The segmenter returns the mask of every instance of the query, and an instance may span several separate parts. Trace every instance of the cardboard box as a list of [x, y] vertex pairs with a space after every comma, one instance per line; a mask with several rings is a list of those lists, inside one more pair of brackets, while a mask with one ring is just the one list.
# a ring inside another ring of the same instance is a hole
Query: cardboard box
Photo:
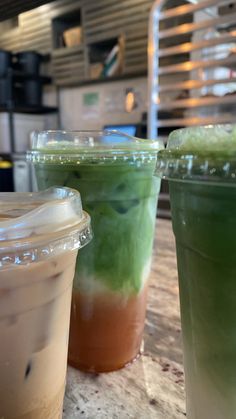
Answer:
[[100, 78], [100, 77], [102, 74], [104, 66], [102, 63], [93, 63], [95, 64], [90, 64], [90, 78], [92, 79], [96, 79]]
[[80, 45], [82, 42], [82, 28], [80, 27], [74, 27], [63, 32], [63, 36], [66, 47], [71, 47]]

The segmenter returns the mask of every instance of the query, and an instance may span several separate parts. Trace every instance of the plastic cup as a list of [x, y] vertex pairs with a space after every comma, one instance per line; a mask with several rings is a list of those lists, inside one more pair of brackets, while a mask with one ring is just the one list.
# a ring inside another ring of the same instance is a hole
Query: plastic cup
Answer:
[[138, 356], [142, 339], [146, 308], [147, 287], [150, 268], [155, 224], [157, 200], [160, 181], [153, 176], [156, 162], [156, 155], [161, 146], [158, 141], [141, 140], [116, 132], [45, 132], [37, 135], [33, 144], [33, 150], [29, 155], [29, 159], [34, 162], [39, 189], [56, 184], [67, 185], [80, 190], [84, 207], [91, 215], [94, 238], [90, 245], [80, 253], [75, 275], [72, 302], [69, 350], [69, 363], [82, 370], [100, 372], [116, 370], [124, 366]]
[[0, 193], [0, 359], [0, 418], [9, 419], [61, 419], [65, 384], [68, 344], [71, 295], [77, 250], [88, 242], [91, 236], [89, 216], [83, 212], [79, 193], [66, 188], [51, 188], [44, 192], [31, 194], [17, 193]]
[[173, 228], [176, 240], [183, 342], [187, 403], [187, 419], [232, 419], [236, 417], [236, 279], [236, 160], [236, 128], [229, 126], [210, 126], [179, 130], [172, 133], [169, 138], [167, 150], [160, 152], [158, 157], [157, 174], [162, 174], [169, 181]]

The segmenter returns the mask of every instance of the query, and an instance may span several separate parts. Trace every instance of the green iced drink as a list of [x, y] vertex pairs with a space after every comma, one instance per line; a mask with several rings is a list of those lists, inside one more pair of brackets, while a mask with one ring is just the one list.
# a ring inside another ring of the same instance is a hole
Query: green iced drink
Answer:
[[53, 185], [66, 185], [80, 190], [84, 207], [91, 215], [94, 238], [88, 247], [88, 251], [81, 251], [77, 263], [73, 295], [69, 351], [69, 362], [80, 369], [94, 371], [108, 371], [120, 368], [136, 357], [140, 348], [145, 317], [147, 282], [150, 269], [156, 213], [157, 199], [160, 184], [160, 180], [153, 176], [155, 168], [157, 151], [161, 147], [158, 142], [134, 139], [123, 134], [98, 132], [84, 133], [68, 133], [56, 132], [39, 135], [31, 155], [35, 165], [37, 181], [40, 189]]
[[169, 140], [167, 149], [159, 154], [157, 174], [162, 174], [169, 180], [173, 228], [176, 240], [183, 340], [187, 403], [187, 419], [236, 419], [236, 413], [236, 158], [236, 128], [228, 126], [213, 126], [179, 130], [172, 133]]

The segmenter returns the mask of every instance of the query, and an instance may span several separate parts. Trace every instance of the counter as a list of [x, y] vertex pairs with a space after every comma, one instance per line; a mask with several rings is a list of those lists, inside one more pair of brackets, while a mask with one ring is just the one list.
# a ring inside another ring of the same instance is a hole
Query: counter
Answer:
[[176, 262], [174, 238], [170, 221], [158, 219], [157, 224], [147, 312], [142, 356], [130, 366], [116, 372], [105, 374], [86, 374], [69, 367], [68, 370], [63, 419], [151, 419], [182, 419], [186, 417], [185, 408], [184, 383], [182, 359], [181, 336]]

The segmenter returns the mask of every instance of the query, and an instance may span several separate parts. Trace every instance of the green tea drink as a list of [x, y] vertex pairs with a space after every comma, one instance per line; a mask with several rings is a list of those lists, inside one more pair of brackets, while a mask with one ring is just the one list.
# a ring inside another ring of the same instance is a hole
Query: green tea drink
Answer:
[[69, 363], [85, 371], [111, 371], [122, 367], [134, 359], [139, 353], [145, 319], [147, 284], [150, 269], [155, 222], [157, 198], [160, 181], [153, 176], [159, 143], [136, 139], [115, 133], [51, 133], [51, 140], [43, 138], [43, 134], [37, 138], [36, 145], [31, 157], [35, 164], [37, 180], [40, 188], [56, 184], [71, 186], [80, 190], [84, 207], [91, 215], [94, 238], [90, 245], [80, 253], [75, 274], [72, 303], [69, 351]]
[[65, 384], [72, 285], [78, 248], [87, 243], [91, 235], [89, 218], [82, 210], [79, 193], [65, 188], [52, 188], [47, 191], [33, 194], [13, 193], [0, 193], [0, 358], [0, 418], [9, 419], [61, 419]]
[[236, 159], [236, 128], [227, 126], [194, 128], [173, 132], [169, 138], [168, 149], [160, 155], [157, 173], [163, 173], [169, 180], [173, 226], [176, 240], [180, 295], [187, 402], [187, 419], [236, 419], [236, 413]]

